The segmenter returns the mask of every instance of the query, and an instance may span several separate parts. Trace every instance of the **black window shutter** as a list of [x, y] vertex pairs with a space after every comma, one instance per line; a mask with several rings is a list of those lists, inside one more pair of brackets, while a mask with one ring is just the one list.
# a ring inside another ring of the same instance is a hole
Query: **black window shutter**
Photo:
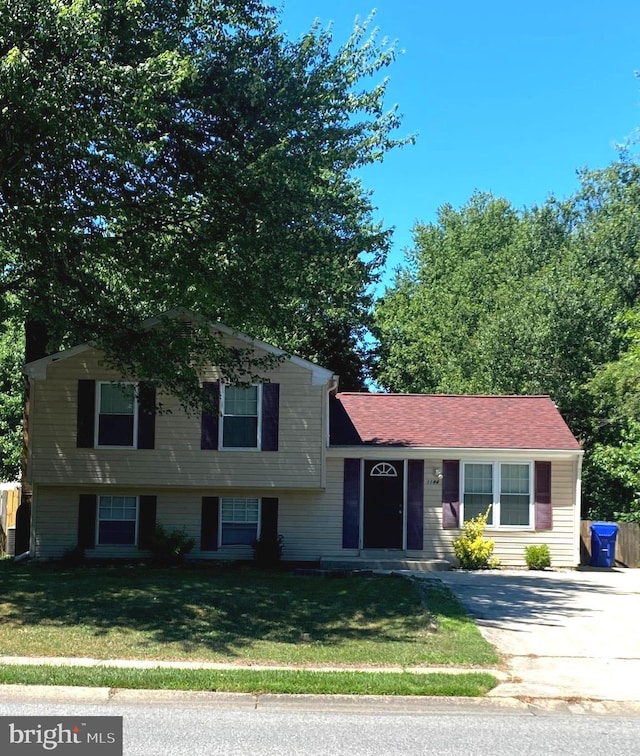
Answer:
[[278, 533], [278, 498], [263, 498], [261, 506], [261, 525], [260, 538], [271, 541], [277, 539]]
[[459, 460], [443, 460], [442, 510], [442, 525], [443, 529], [459, 528], [460, 510], [459, 477], [460, 464]]
[[210, 406], [204, 406], [201, 418], [201, 449], [212, 450], [218, 450], [218, 431], [220, 418], [219, 414], [220, 396], [220, 387], [219, 382], [205, 382], [203, 385], [203, 390], [209, 401]]
[[97, 496], [92, 494], [81, 494], [79, 497], [78, 520], [78, 546], [81, 548], [91, 548], [95, 547], [96, 520], [97, 512]]
[[547, 461], [536, 461], [534, 473], [535, 488], [534, 493], [535, 525], [535, 530], [541, 531], [552, 530], [553, 526], [551, 491], [551, 462]]
[[262, 430], [261, 449], [264, 451], [278, 451], [279, 420], [279, 384], [275, 383], [266, 383], [262, 385]]
[[203, 551], [214, 551], [218, 549], [219, 506], [219, 497], [206, 496], [202, 497], [201, 512], [201, 532], [200, 549]]
[[79, 379], [77, 387], [77, 448], [94, 448], [95, 409], [95, 380]]
[[137, 447], [140, 449], [155, 449], [156, 390], [152, 384], [141, 382], [138, 387], [138, 430]]
[[423, 550], [423, 524], [424, 502], [424, 460], [408, 460], [408, 467], [407, 496], [407, 549]]
[[156, 525], [156, 511], [157, 497], [152, 495], [143, 495], [139, 497], [138, 549], [150, 549]]
[[360, 511], [360, 477], [361, 459], [346, 458], [344, 462], [343, 505], [343, 528], [342, 547], [354, 549], [359, 547]]

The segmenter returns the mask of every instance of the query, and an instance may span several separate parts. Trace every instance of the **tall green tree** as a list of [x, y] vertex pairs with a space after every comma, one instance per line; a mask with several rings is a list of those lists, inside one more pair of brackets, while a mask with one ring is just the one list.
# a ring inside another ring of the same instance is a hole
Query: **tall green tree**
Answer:
[[[395, 110], [384, 110], [385, 82], [377, 79], [394, 58], [394, 48], [379, 44], [366, 24], [357, 26], [349, 39], [334, 52], [331, 33], [315, 27], [296, 41], [287, 39], [279, 32], [277, 11], [257, 0], [0, 0], [0, 303], [5, 313], [26, 321], [29, 358], [68, 343], [92, 340], [104, 348], [117, 368], [154, 381], [189, 402], [197, 391], [197, 365], [212, 358], [233, 376], [252, 374], [247, 356], [227, 352], [202, 329], [189, 337], [169, 323], [151, 331], [139, 331], [140, 319], [179, 306], [253, 333], [277, 334], [283, 348], [304, 343], [300, 323], [311, 314], [329, 311], [328, 325], [350, 348], [361, 312], [367, 311], [367, 291], [383, 263], [390, 234], [373, 222], [371, 200], [354, 175], [354, 169], [379, 160], [387, 150], [403, 142], [391, 136], [400, 122]], [[311, 318], [320, 336], [321, 319]], [[309, 352], [322, 352], [314, 342]]]

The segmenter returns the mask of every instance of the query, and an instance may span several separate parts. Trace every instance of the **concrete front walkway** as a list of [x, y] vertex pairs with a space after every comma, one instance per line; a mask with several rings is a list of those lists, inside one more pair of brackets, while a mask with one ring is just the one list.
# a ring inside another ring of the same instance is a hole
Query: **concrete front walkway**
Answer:
[[448, 586], [475, 620], [484, 636], [504, 655], [512, 680], [499, 685], [490, 695], [527, 697], [576, 698], [618, 701], [640, 701], [640, 570], [609, 570], [547, 571], [541, 572], [509, 570], [472, 572], [457, 571], [438, 573], [437, 578]]

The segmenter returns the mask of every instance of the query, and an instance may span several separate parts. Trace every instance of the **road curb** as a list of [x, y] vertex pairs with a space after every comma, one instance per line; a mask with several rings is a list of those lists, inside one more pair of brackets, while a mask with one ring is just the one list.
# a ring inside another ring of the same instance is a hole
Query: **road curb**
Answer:
[[59, 686], [35, 685], [11, 684], [0, 684], [0, 700], [46, 700], [57, 701], [62, 700], [70, 702], [76, 701], [90, 703], [105, 703], [109, 701], [112, 695], [112, 689], [105, 687]]
[[620, 716], [640, 716], [640, 701], [617, 701], [570, 698], [496, 697], [470, 698], [460, 697], [284, 694], [254, 694], [199, 691], [116, 689], [67, 686], [19, 685], [0, 685], [0, 704], [46, 702], [61, 704], [100, 704], [109, 706], [130, 705], [182, 705], [203, 706], [220, 709], [246, 709], [258, 711], [290, 711], [367, 713], [443, 715], [470, 712], [482, 712], [507, 716], [579, 716], [583, 715]]

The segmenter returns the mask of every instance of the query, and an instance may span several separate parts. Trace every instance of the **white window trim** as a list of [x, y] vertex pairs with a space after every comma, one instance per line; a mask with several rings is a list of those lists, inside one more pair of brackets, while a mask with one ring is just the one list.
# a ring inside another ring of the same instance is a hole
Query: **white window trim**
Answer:
[[[138, 383], [111, 381], [96, 381], [96, 392], [94, 405], [94, 448], [107, 449], [137, 449], [138, 435], [139, 404], [138, 389]], [[103, 445], [99, 444], [99, 422], [100, 414], [101, 386], [118, 384], [123, 383], [126, 385], [132, 385], [134, 389], [133, 437], [133, 445]]]
[[262, 429], [262, 384], [258, 383], [252, 383], [251, 386], [257, 387], [257, 435], [255, 447], [233, 447], [224, 445], [224, 433], [225, 405], [226, 389], [230, 384], [221, 383], [220, 400], [220, 419], [218, 433], [218, 449], [226, 451], [235, 451], [252, 452], [261, 451]]
[[117, 496], [122, 496], [126, 498], [134, 498], [136, 502], [136, 512], [135, 525], [134, 542], [129, 544], [121, 544], [101, 543], [99, 538], [100, 534], [100, 498], [113, 498], [113, 494], [97, 495], [96, 507], [95, 538], [96, 547], [105, 548], [130, 548], [138, 545], [139, 532], [140, 496], [132, 496], [129, 494], [114, 494]]
[[223, 544], [223, 528], [224, 522], [231, 524], [235, 521], [223, 521], [222, 513], [223, 511], [223, 500], [232, 500], [236, 499], [249, 500], [253, 499], [258, 501], [258, 516], [256, 532], [256, 541], [260, 538], [261, 534], [262, 514], [262, 497], [248, 496], [221, 496], [219, 499], [218, 526], [218, 549], [246, 549], [248, 544]]
[[[492, 491], [493, 499], [491, 512], [493, 524], [487, 524], [487, 530], [496, 531], [535, 531], [535, 504], [534, 479], [535, 465], [533, 460], [525, 459], [510, 459], [478, 458], [463, 461], [460, 467], [459, 489], [460, 493], [460, 519], [459, 526], [463, 528], [464, 520], [465, 474], [465, 468], [467, 464], [492, 464]], [[500, 525], [500, 502], [501, 466], [504, 464], [528, 465], [529, 471], [529, 525]]]

